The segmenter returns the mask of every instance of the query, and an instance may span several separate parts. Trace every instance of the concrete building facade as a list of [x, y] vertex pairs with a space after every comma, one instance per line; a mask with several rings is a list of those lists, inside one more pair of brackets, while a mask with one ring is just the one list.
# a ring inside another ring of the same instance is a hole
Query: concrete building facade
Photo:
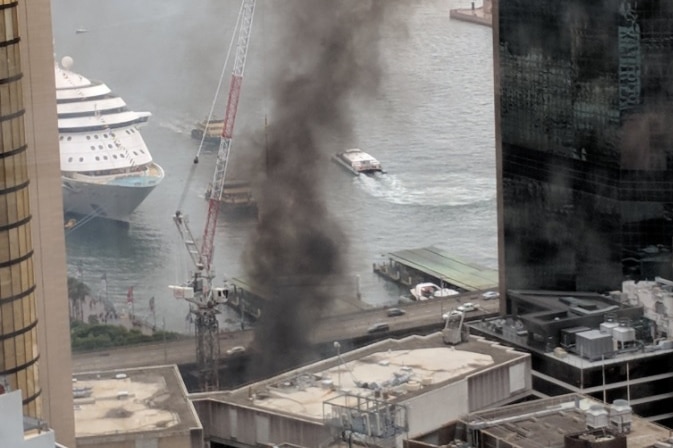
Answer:
[[54, 433], [44, 422], [34, 418], [26, 418], [22, 413], [22, 398], [21, 391], [4, 391], [0, 393], [0, 439], [3, 448], [49, 448], [60, 447], [60, 445], [56, 445]]
[[0, 2], [0, 141], [0, 373], [7, 376], [12, 387], [23, 392], [24, 414], [47, 420], [56, 433], [58, 440], [69, 446], [74, 445], [74, 423], [70, 377], [71, 370], [65, 248], [63, 227], [60, 171], [53, 63], [53, 41], [49, 0], [14, 1], [6, 0]]
[[443, 342], [441, 332], [426, 336], [413, 336], [397, 340], [386, 340], [229, 392], [194, 394], [192, 399], [204, 427], [204, 436], [213, 448], [229, 446], [243, 447], [272, 446], [283, 443], [306, 447], [337, 446], [346, 439], [359, 440], [369, 446], [400, 447], [407, 438], [425, 433], [470, 412], [519, 400], [531, 394], [530, 355], [474, 337], [467, 342], [456, 346], [448, 346]]
[[[509, 0], [494, 3], [494, 53], [496, 93], [496, 133], [498, 141], [498, 191], [501, 288], [506, 289], [539, 289], [573, 291], [617, 290], [623, 278], [652, 278], [652, 274], [666, 276], [671, 272], [670, 250], [672, 238], [673, 186], [673, 76], [669, 66], [673, 51], [673, 7], [669, 2], [638, 0], [596, 2], [588, 0]], [[652, 263], [654, 255], [663, 255], [664, 261]]]

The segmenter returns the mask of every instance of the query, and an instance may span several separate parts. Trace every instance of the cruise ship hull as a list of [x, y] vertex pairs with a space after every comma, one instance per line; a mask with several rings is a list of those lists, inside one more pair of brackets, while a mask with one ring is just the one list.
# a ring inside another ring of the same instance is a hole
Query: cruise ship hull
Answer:
[[122, 98], [114, 94], [106, 84], [91, 80], [70, 70], [73, 63], [72, 58], [64, 57], [61, 62], [63, 67], [55, 63], [55, 72], [60, 161], [62, 180], [64, 214], [83, 216], [87, 219], [98, 218], [126, 222], [134, 211], [164, 178], [164, 170], [153, 159], [139, 129], [146, 124], [151, 116], [150, 112], [138, 112], [130, 110]]
[[112, 178], [102, 182], [99, 178], [94, 182], [83, 179], [74, 179], [67, 176], [62, 176], [64, 213], [88, 217], [93, 217], [125, 222], [134, 211], [163, 179], [163, 170], [159, 169], [160, 173], [152, 176], [129, 176], [122, 178]]

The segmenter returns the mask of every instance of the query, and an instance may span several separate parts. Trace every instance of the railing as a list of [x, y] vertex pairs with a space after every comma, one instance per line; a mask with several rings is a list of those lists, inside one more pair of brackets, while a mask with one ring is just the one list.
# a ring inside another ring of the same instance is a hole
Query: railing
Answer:
[[135, 171], [130, 171], [126, 172], [122, 170], [118, 172], [113, 172], [116, 170], [109, 170], [101, 171], [105, 173], [97, 175], [86, 172], [64, 172], [61, 176], [76, 180], [84, 180], [88, 182], [99, 183], [103, 184], [106, 183], [113, 178], [119, 179], [120, 178], [143, 177], [158, 177], [162, 175], [163, 171], [156, 163], [152, 162], [146, 165], [132, 168]]

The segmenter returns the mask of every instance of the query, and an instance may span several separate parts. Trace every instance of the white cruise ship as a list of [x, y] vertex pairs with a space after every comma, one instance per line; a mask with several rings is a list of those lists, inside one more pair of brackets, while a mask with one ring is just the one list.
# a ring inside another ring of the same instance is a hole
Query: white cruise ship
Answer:
[[139, 127], [149, 119], [151, 113], [129, 111], [123, 99], [115, 96], [107, 85], [93, 81], [71, 71], [72, 59], [64, 56], [60, 65], [55, 63], [55, 72], [61, 169], [63, 189], [64, 213], [89, 217], [96, 217], [125, 222], [129, 216], [164, 178], [164, 170], [153, 159], [139, 131]]

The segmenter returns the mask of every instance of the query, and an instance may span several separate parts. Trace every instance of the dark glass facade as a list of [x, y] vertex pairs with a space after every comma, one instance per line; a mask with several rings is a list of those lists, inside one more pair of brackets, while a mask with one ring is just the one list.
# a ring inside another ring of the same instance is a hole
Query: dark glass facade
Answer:
[[497, 122], [500, 141], [501, 264], [508, 289], [606, 290], [619, 288], [624, 277], [637, 278], [671, 274], [670, 250], [673, 237], [673, 42], [673, 3], [669, 0], [500, 0], [496, 17], [496, 74], [499, 114]]

